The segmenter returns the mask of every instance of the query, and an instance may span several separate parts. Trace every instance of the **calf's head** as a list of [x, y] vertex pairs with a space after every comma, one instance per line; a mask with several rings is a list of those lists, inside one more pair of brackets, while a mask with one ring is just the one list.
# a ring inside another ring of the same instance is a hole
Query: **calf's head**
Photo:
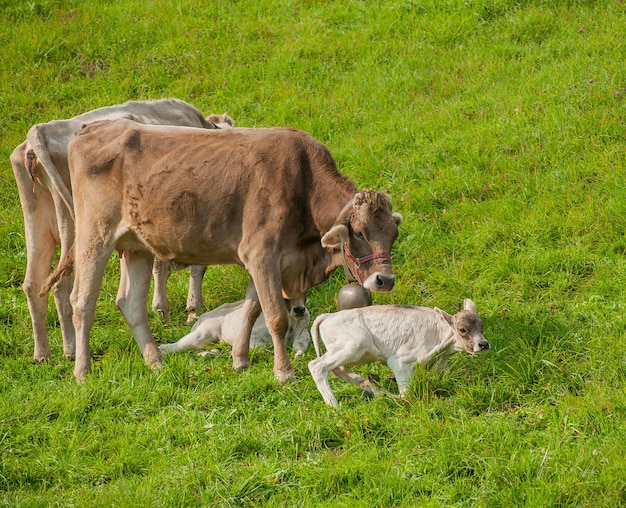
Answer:
[[333, 250], [342, 249], [343, 265], [365, 289], [377, 292], [388, 292], [394, 288], [395, 283], [390, 256], [391, 247], [398, 235], [398, 227], [403, 217], [398, 213], [392, 213], [391, 201], [387, 195], [373, 191], [363, 191], [354, 195], [353, 199], [343, 208], [335, 224], [322, 238], [322, 246]]
[[486, 352], [490, 349], [490, 345], [483, 335], [483, 323], [476, 311], [476, 306], [472, 300], [466, 299], [464, 302], [464, 309], [458, 312], [453, 316], [437, 308], [434, 309], [440, 317], [451, 326], [453, 332], [455, 341], [454, 346], [457, 351], [465, 351], [471, 354], [481, 354]]
[[287, 299], [285, 298], [284, 300], [289, 312], [290, 319], [290, 323], [305, 319], [310, 319], [310, 313], [306, 307], [306, 292], [305, 294], [294, 298]]

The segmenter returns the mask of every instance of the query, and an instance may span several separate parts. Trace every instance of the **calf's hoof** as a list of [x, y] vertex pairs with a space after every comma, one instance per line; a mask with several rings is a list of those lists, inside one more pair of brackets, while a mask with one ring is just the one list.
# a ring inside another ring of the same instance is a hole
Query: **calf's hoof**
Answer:
[[219, 349], [211, 349], [213, 350], [203, 351], [198, 353], [197, 352], [198, 356], [205, 357], [209, 356], [210, 357], [215, 357], [219, 356], [221, 352], [220, 351]]
[[195, 311], [190, 311], [192, 312], [189, 312], [186, 323], [187, 324], [189, 325], [195, 323], [195, 322], [198, 318], [199, 317]]

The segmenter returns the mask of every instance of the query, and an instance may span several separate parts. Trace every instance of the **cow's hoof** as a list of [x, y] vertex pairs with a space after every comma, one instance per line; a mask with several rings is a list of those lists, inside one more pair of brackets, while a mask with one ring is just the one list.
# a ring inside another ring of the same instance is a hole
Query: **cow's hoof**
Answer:
[[189, 313], [187, 319], [186, 324], [190, 325], [195, 323], [199, 317], [195, 311], [193, 311]]
[[64, 358], [68, 360], [69, 361], [75, 361], [75, 354], [73, 353], [66, 353], [65, 355], [64, 353]]
[[160, 351], [156, 344], [148, 344], [145, 348], [143, 353], [145, 364], [149, 366], [153, 369], [156, 369], [162, 367], [162, 359]]
[[247, 370], [249, 366], [249, 360], [245, 360], [233, 358], [233, 369], [240, 372]]
[[279, 370], [274, 372], [275, 376], [279, 383], [280, 384], [282, 385], [286, 383], [291, 380], [295, 380], [296, 378], [294, 371], [291, 369], [287, 370]]
[[43, 352], [39, 351], [36, 351], [33, 357], [33, 364], [52, 363], [52, 357], [51, 352], [48, 350]]

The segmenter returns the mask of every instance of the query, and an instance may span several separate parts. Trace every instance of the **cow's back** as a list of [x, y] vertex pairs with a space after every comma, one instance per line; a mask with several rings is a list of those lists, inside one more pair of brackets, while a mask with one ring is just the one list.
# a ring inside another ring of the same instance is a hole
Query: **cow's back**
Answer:
[[320, 234], [311, 215], [312, 195], [318, 192], [319, 173], [337, 174], [334, 163], [325, 146], [304, 132], [285, 128], [212, 131], [202, 129], [161, 126], [146, 126], [127, 121], [93, 123], [82, 129], [70, 144], [70, 164], [85, 193], [115, 202], [129, 227], [162, 258], [197, 264], [233, 263], [246, 264], [239, 256], [259, 242], [272, 241], [288, 252], [289, 244], [319, 242]]
[[129, 101], [122, 104], [102, 107], [77, 116], [72, 119], [86, 124], [101, 120], [129, 119], [146, 124], [156, 124], [185, 126], [206, 127], [207, 123], [202, 114], [197, 108], [179, 99], [159, 99], [144, 101]]

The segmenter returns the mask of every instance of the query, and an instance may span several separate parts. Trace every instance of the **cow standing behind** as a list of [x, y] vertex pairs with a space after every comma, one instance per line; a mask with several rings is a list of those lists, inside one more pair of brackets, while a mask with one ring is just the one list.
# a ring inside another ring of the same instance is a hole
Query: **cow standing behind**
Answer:
[[[183, 101], [174, 98], [152, 101], [130, 101], [124, 104], [100, 108], [66, 120], [60, 120], [34, 125], [29, 131], [26, 140], [15, 148], [10, 158], [17, 184], [24, 218], [27, 262], [23, 289], [26, 295], [34, 332], [34, 361], [39, 362], [50, 359], [51, 355], [46, 329], [46, 316], [48, 304], [48, 292], [40, 292], [44, 282], [51, 272], [51, 265], [57, 246], [61, 245], [61, 257], [65, 256], [73, 240], [74, 231], [73, 214], [73, 204], [68, 163], [68, 144], [78, 130], [86, 124], [103, 119], [130, 118], [142, 123], [192, 126], [210, 129], [232, 127], [232, 120], [226, 115], [204, 118], [200, 111]], [[73, 360], [75, 353], [75, 335], [69, 298], [72, 282], [69, 276], [55, 287], [54, 296], [62, 333], [64, 356]], [[155, 308], [167, 314], [167, 302], [165, 294], [165, 281], [169, 273], [167, 263], [155, 262]], [[188, 307], [202, 298], [194, 293], [188, 300]], [[193, 278], [189, 287], [197, 291], [198, 284]]]
[[[463, 310], [452, 316], [440, 309], [402, 305], [380, 305], [340, 311], [332, 314], [323, 314], [317, 317], [312, 326], [311, 333], [317, 357], [309, 363], [309, 369], [325, 402], [333, 407], [339, 405], [327, 380], [330, 371], [338, 377], [361, 387], [367, 396], [373, 393], [368, 380], [350, 371], [347, 367], [381, 361], [392, 369], [399, 387], [400, 396], [405, 396], [416, 364], [424, 365], [437, 362], [439, 370], [446, 366], [448, 357], [456, 352], [464, 350], [471, 354], [482, 354], [491, 347], [483, 335], [483, 324], [476, 312], [476, 305], [466, 298]], [[320, 357], [319, 336], [326, 347], [326, 353]]]
[[374, 191], [357, 192], [353, 183], [338, 172], [334, 160], [324, 145], [303, 132], [292, 129], [237, 129], [217, 131], [179, 127], [141, 125], [127, 120], [95, 122], [82, 129], [68, 146], [76, 218], [74, 256], [66, 256], [49, 283], [63, 276], [75, 258], [75, 282], [71, 297], [77, 338], [75, 375], [80, 381], [90, 370], [89, 335], [106, 262], [114, 248], [121, 252], [123, 276], [116, 301], [125, 317], [148, 365], [159, 366], [162, 360], [148, 325], [146, 303], [153, 256], [187, 264], [240, 264], [253, 278], [247, 289], [241, 329], [232, 351], [234, 369], [247, 369], [250, 331], [262, 309], [274, 343], [274, 374], [281, 383], [294, 376], [284, 341], [289, 322], [282, 296], [293, 300], [324, 280], [346, 257], [349, 270], [355, 272], [368, 290], [391, 291], [395, 284], [389, 252], [398, 234], [399, 214], [393, 214], [388, 196]]

